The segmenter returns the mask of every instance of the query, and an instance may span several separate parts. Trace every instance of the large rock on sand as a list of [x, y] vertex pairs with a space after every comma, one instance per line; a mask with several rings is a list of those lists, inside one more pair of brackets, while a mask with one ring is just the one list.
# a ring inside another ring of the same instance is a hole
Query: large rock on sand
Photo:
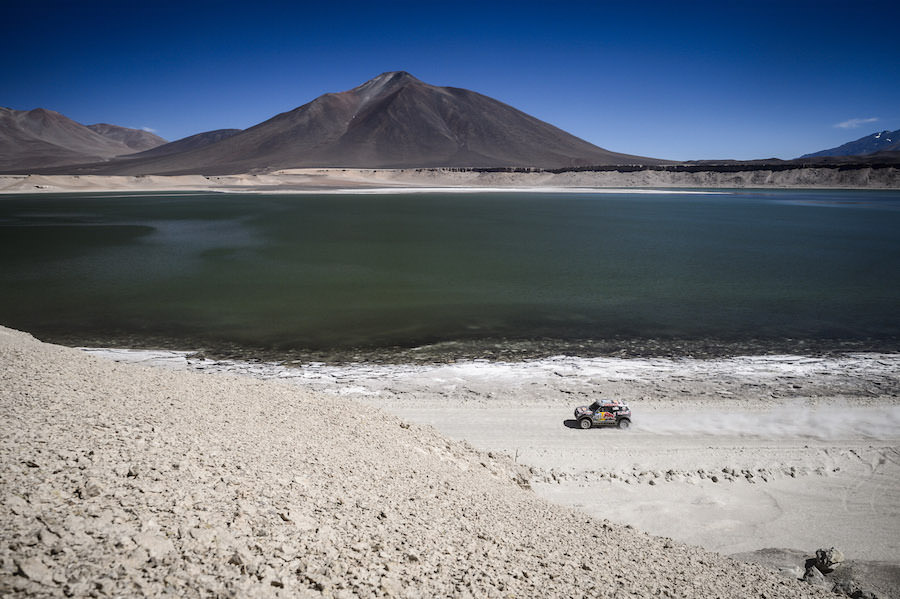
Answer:
[[816, 566], [811, 566], [807, 568], [802, 580], [811, 585], [825, 588], [830, 586], [823, 574]]
[[844, 562], [844, 556], [842, 552], [834, 547], [829, 548], [831, 549], [819, 549], [816, 551], [815, 566], [822, 572], [827, 574], [831, 572], [842, 563]]

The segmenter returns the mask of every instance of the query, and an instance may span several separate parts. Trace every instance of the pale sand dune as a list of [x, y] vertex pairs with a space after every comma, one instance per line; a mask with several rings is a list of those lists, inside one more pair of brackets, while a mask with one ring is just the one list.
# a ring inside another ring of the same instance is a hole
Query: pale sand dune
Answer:
[[522, 471], [510, 459], [446, 439], [426, 425], [408, 424], [373, 406], [301, 388], [296, 383], [123, 364], [35, 341], [28, 335], [0, 327], [0, 462], [3, 474], [0, 478], [0, 593], [35, 596], [134, 595], [334, 596], [380, 596], [687, 597], [827, 597], [831, 594], [770, 570], [590, 517], [583, 512], [552, 504], [519, 485]]

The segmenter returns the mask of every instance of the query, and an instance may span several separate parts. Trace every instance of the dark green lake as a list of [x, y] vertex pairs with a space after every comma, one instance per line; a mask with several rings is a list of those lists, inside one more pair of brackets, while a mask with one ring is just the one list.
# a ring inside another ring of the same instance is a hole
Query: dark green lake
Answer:
[[645, 349], [762, 343], [900, 350], [900, 191], [752, 191], [742, 190], [719, 194], [431, 193], [370, 195], [286, 195], [205, 193], [0, 195], [0, 322], [50, 340], [88, 344], [160, 345], [187, 348], [319, 351], [328, 356], [439, 344], [480, 356], [478, 347], [544, 347], [544, 351], [591, 352], [626, 346], [639, 353]]

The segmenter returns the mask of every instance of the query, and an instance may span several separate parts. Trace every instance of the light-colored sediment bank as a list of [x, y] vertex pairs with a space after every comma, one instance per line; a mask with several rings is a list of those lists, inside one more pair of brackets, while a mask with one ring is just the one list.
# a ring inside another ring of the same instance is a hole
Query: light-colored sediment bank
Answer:
[[676, 172], [648, 170], [630, 172], [606, 171], [553, 173], [549, 172], [479, 172], [448, 169], [288, 169], [270, 173], [215, 176], [193, 175], [164, 176], [158, 175], [131, 176], [67, 175], [0, 175], [0, 193], [132, 191], [210, 191], [233, 192], [320, 192], [443, 188], [483, 190], [487, 189], [558, 190], [609, 188], [805, 188], [900, 189], [900, 167], [879, 168], [804, 168], [777, 170]]
[[[306, 365], [300, 369], [278, 365], [188, 358], [185, 353], [118, 350], [88, 350], [113, 359], [294, 381], [305, 389], [355, 399], [471, 443], [481, 450], [503, 453], [534, 469], [530, 478], [538, 494], [596, 515], [723, 553], [737, 553], [773, 547], [807, 548], [824, 544], [838, 545], [857, 559], [900, 561], [900, 376], [900, 354], [856, 353], [830, 357], [783, 356], [748, 356], [723, 359], [641, 359], [561, 357], [514, 363], [476, 361], [437, 365]], [[574, 426], [573, 407], [606, 397], [627, 400], [634, 410], [634, 427], [626, 433], [609, 430], [579, 431]]]
[[303, 388], [295, 382], [157, 368], [102, 359], [77, 350], [37, 342], [27, 334], [0, 328], [0, 466], [0, 593], [34, 596], [352, 596], [711, 597], [830, 597], [830, 593], [758, 565], [742, 563], [705, 550], [647, 534], [549, 502], [522, 486], [529, 471], [509, 458], [448, 439], [429, 426], [406, 422], [372, 405]]

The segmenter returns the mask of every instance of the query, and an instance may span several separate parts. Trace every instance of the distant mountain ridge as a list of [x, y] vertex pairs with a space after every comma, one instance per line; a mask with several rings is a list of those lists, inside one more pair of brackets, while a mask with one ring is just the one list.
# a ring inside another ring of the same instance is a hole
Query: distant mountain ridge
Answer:
[[833, 148], [803, 155], [799, 158], [807, 158], [837, 156], [852, 156], [873, 154], [877, 152], [883, 152], [900, 151], [900, 130], [892, 131], [884, 130], [858, 139]]
[[151, 132], [145, 130], [128, 128], [104, 123], [86, 125], [89, 129], [105, 137], [122, 143], [133, 151], [138, 152], [150, 149], [167, 143], [167, 140]]
[[160, 145], [145, 151], [130, 155], [126, 158], [132, 159], [165, 156], [176, 154], [204, 147], [240, 133], [242, 129], [220, 129], [201, 133], [193, 135], [171, 142]]
[[209, 132], [195, 139], [188, 138], [110, 162], [53, 168], [52, 172], [111, 174], [229, 174], [299, 167], [393, 168], [440, 167], [529, 167], [552, 168], [595, 165], [661, 164], [668, 161], [618, 153], [601, 148], [494, 99], [466, 89], [429, 85], [403, 71], [386, 72], [346, 92], [324, 94], [308, 103], [245, 130], [228, 135]]
[[106, 124], [86, 126], [76, 122], [55, 111], [39, 108], [27, 111], [21, 111], [0, 106], [0, 169], [7, 170], [13, 168], [26, 169], [73, 163], [106, 160], [165, 143], [164, 139], [149, 132]]

